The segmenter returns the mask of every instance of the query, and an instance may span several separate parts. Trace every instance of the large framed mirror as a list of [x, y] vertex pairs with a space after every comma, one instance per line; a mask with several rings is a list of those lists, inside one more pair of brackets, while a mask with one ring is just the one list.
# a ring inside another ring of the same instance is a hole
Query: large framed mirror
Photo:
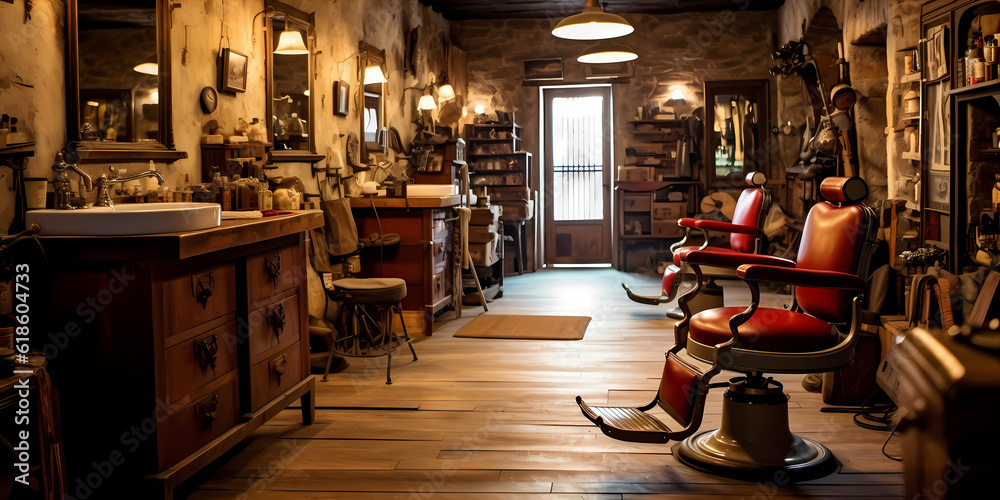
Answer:
[[360, 161], [364, 163], [369, 162], [371, 153], [384, 153], [386, 141], [385, 126], [385, 106], [384, 102], [386, 77], [386, 64], [385, 51], [362, 41], [359, 45], [358, 78], [361, 88], [359, 103], [361, 152]]
[[314, 14], [305, 12], [292, 6], [276, 0], [265, 0], [264, 20], [266, 32], [266, 65], [267, 69], [266, 88], [266, 110], [268, 134], [273, 146], [270, 155], [271, 161], [316, 161], [315, 148], [315, 124], [312, 94], [313, 68], [312, 46], [315, 40], [314, 31]]
[[705, 81], [705, 104], [706, 116], [704, 156], [707, 176], [707, 185], [721, 187], [728, 185], [742, 187], [745, 173], [757, 170], [766, 172], [769, 157], [768, 80]]
[[168, 2], [161, 0], [66, 0], [67, 136], [69, 143], [66, 148], [72, 162], [126, 162], [152, 160], [170, 162], [187, 156], [186, 152], [174, 150], [171, 115], [170, 56], [168, 18]]

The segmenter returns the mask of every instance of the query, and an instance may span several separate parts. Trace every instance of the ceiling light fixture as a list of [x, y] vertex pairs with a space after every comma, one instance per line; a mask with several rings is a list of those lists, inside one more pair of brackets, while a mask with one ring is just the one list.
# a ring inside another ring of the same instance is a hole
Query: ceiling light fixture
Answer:
[[592, 46], [577, 58], [578, 62], [585, 63], [614, 63], [630, 61], [638, 58], [637, 54], [630, 48], [624, 44], [609, 42], [601, 42]]
[[144, 74], [150, 75], [154, 75], [154, 76], [158, 74], [158, 64], [154, 62], [146, 62], [135, 66], [134, 71]]
[[582, 12], [568, 17], [559, 22], [552, 31], [553, 35], [560, 38], [576, 40], [595, 40], [615, 38], [632, 33], [635, 29], [622, 17], [617, 15], [604, 12], [601, 8], [598, 0], [586, 0], [585, 6]]

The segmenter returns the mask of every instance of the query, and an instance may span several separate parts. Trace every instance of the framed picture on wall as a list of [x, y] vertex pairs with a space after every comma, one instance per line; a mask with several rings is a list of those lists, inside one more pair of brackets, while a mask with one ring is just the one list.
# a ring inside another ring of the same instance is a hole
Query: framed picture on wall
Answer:
[[584, 69], [586, 79], [604, 79], [627, 78], [634, 76], [633, 66], [631, 61], [624, 61], [626, 62], [595, 64], [585, 64]]
[[219, 89], [223, 91], [232, 92], [245, 92], [246, 88], [248, 59], [246, 55], [231, 49], [227, 48], [221, 50], [219, 58], [219, 76], [220, 78]]
[[333, 83], [334, 110], [334, 114], [340, 116], [347, 116], [349, 112], [350, 90], [350, 85], [344, 81], [339, 81]]
[[562, 58], [556, 58], [552, 59], [524, 60], [524, 81], [563, 80], [563, 75]]

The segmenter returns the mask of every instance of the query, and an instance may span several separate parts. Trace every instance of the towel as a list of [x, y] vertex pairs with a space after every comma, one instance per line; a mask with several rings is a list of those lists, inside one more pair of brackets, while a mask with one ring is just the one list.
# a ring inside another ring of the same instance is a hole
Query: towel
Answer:
[[225, 220], [228, 219], [249, 219], [262, 218], [264, 214], [260, 211], [221, 211], [221, 219]]

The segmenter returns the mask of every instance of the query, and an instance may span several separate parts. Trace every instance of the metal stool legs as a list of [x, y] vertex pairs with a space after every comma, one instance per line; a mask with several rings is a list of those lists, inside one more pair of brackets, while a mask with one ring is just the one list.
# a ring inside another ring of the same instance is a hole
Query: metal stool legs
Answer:
[[[414, 361], [418, 359], [403, 321], [400, 304], [365, 304], [350, 302], [343, 302], [341, 330], [333, 342], [333, 346], [324, 371], [323, 382], [327, 378], [332, 361], [334, 352], [349, 356], [366, 357], [387, 355], [387, 384], [391, 384], [391, 371], [392, 351], [404, 343], [409, 347]], [[402, 339], [393, 332], [393, 314], [397, 315], [403, 328]], [[369, 310], [369, 306], [377, 309], [374, 316]]]

